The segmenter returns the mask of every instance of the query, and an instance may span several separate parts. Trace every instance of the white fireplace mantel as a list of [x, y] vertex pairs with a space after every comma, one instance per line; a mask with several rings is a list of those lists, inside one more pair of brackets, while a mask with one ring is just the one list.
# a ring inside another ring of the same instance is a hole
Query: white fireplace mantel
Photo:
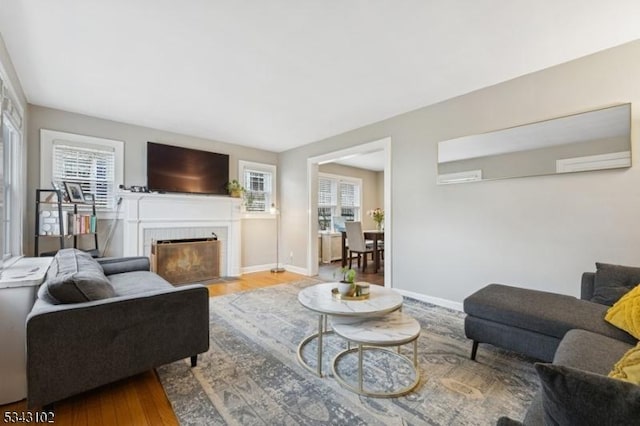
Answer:
[[[146, 230], [213, 227], [226, 228], [226, 239], [223, 243], [222, 268], [226, 276], [241, 276], [241, 199], [224, 196], [214, 196], [179, 194], [138, 193], [122, 191], [117, 195], [122, 198], [123, 224], [123, 252], [125, 256], [149, 256], [150, 253], [145, 253], [144, 236]], [[201, 237], [208, 237], [211, 235], [201, 235]]]

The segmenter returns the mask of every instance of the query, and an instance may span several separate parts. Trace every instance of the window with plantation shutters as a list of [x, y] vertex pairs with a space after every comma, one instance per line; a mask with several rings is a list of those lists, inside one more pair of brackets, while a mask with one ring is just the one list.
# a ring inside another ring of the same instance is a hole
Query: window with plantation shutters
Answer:
[[322, 231], [331, 230], [332, 226], [332, 217], [337, 206], [337, 201], [336, 180], [325, 177], [319, 177], [318, 182], [318, 209], [319, 229]]
[[340, 182], [340, 215], [344, 217], [349, 221], [355, 221], [359, 219], [360, 195], [360, 190], [359, 186], [351, 182]]
[[61, 141], [54, 141], [52, 151], [52, 179], [62, 188], [64, 181], [79, 183], [85, 194], [93, 194], [95, 200], [96, 208], [108, 210], [113, 208], [115, 201], [115, 170], [116, 154], [114, 148], [107, 146], [79, 146]]
[[240, 176], [242, 176], [241, 182], [244, 188], [244, 209], [247, 214], [258, 214], [263, 213], [270, 214], [272, 205], [275, 205], [275, 184], [276, 170], [275, 166], [266, 164], [243, 161], [239, 161]]
[[318, 179], [318, 222], [319, 230], [324, 231], [338, 231], [335, 222], [336, 217], [340, 217], [345, 218], [340, 222], [349, 221], [359, 221], [361, 217], [360, 215], [361, 191], [362, 181], [359, 179], [342, 176], [320, 173]]

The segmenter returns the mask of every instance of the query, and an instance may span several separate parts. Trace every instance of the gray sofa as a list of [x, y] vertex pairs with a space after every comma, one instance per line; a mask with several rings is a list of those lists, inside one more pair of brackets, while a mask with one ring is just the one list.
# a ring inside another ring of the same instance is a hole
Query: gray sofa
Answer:
[[503, 417], [498, 420], [497, 426], [519, 426], [566, 425], [596, 426], [611, 425], [619, 426], [640, 424], [640, 386], [607, 377], [614, 365], [633, 345], [588, 331], [575, 329], [569, 331], [561, 341], [552, 364], [535, 364], [541, 383], [541, 387], [530, 405], [522, 422]]
[[27, 403], [30, 408], [49, 405], [64, 398], [149, 370], [161, 365], [190, 357], [193, 367], [197, 360], [197, 354], [205, 352], [209, 349], [209, 301], [207, 288], [198, 284], [175, 287], [156, 274], [149, 271], [149, 259], [144, 257], [93, 259], [85, 253], [74, 249], [64, 249], [57, 253], [38, 293], [38, 297], [27, 319], [27, 374], [28, 388]]
[[536, 363], [535, 367], [541, 382], [541, 388], [530, 406], [522, 423], [502, 417], [497, 425], [546, 425], [550, 424], [571, 425], [610, 425], [640, 424], [640, 386], [606, 377], [616, 363], [626, 352], [637, 344], [637, 339], [603, 320], [607, 309], [624, 294], [640, 282], [640, 268], [635, 268], [597, 263], [597, 273], [583, 273], [581, 287], [581, 299], [562, 295], [494, 284], [489, 285], [464, 300], [466, 336], [474, 340], [471, 359], [475, 359], [478, 343], [490, 343], [549, 363]]

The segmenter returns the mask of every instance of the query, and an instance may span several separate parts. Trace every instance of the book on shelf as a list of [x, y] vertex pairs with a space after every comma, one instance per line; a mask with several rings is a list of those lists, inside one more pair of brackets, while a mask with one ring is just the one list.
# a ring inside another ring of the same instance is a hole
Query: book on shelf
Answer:
[[83, 234], [96, 233], [97, 219], [95, 215], [89, 214], [74, 214], [70, 213], [68, 220], [68, 227], [69, 233], [75, 235], [79, 234]]

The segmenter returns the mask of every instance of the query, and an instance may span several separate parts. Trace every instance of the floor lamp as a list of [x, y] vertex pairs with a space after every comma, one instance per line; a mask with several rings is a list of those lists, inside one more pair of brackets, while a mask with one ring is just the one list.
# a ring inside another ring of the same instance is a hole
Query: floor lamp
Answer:
[[280, 215], [279, 208], [278, 210], [272, 202], [271, 207], [271, 213], [276, 215], [276, 267], [272, 268], [271, 271], [273, 273], [281, 273], [286, 271], [283, 267], [280, 267], [279, 260], [279, 243], [280, 221]]

